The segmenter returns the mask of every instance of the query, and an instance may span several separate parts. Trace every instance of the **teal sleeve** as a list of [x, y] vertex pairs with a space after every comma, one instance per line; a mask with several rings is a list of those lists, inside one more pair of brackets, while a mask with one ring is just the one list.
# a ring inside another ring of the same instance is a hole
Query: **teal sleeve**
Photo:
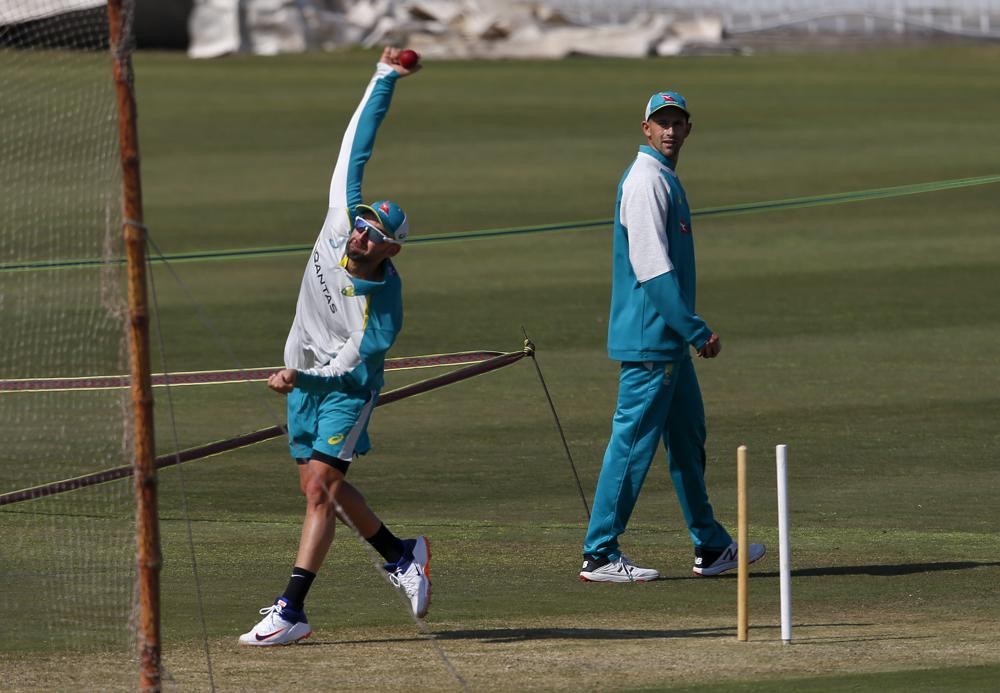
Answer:
[[345, 389], [344, 385], [346, 379], [344, 375], [336, 376], [323, 376], [310, 374], [299, 370], [296, 375], [295, 387], [306, 392], [319, 393], [325, 393], [335, 391], [341, 391]]
[[351, 145], [351, 152], [347, 174], [346, 196], [349, 210], [353, 210], [355, 206], [363, 202], [361, 189], [364, 167], [371, 157], [373, 150], [377, 131], [389, 109], [396, 81], [400, 75], [393, 71], [377, 80], [361, 113], [355, 135]]
[[364, 334], [359, 351], [360, 360], [351, 369], [336, 375], [329, 375], [313, 372], [297, 371], [295, 387], [304, 391], [316, 393], [327, 393], [333, 391], [347, 392], [370, 389], [380, 389], [382, 384], [381, 374], [384, 367], [385, 354], [394, 341], [395, 333], [385, 330], [369, 330]]
[[369, 364], [369, 360], [377, 360], [380, 365], [384, 361], [384, 353], [377, 356], [368, 355], [353, 369], [338, 375], [320, 375], [301, 371], [297, 372], [295, 387], [307, 392], [324, 393], [335, 391], [345, 392], [365, 389], [370, 385], [369, 378], [371, 371]]
[[670, 328], [679, 334], [689, 344], [697, 349], [704, 345], [713, 333], [703, 319], [688, 309], [682, 296], [675, 272], [670, 271], [640, 284], [648, 299]]

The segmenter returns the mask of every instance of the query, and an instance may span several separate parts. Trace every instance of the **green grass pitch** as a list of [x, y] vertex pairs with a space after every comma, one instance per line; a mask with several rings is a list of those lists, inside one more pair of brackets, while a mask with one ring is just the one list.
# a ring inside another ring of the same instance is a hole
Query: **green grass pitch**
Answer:
[[[161, 472], [163, 647], [168, 690], [207, 690], [208, 675], [188, 532], [193, 541], [215, 683], [219, 690], [287, 690], [290, 670], [305, 689], [459, 690], [441, 652], [472, 690], [558, 690], [610, 685], [623, 690], [814, 691], [869, 690], [988, 690], [1000, 677], [1000, 506], [997, 502], [1000, 410], [998, 189], [997, 184], [868, 202], [695, 220], [699, 281], [698, 311], [723, 338], [721, 358], [697, 364], [708, 417], [708, 482], [717, 516], [735, 533], [735, 450], [749, 447], [751, 536], [770, 548], [750, 579], [750, 643], [735, 642], [736, 580], [691, 578], [692, 552], [660, 452], [622, 544], [633, 560], [659, 568], [666, 579], [640, 586], [582, 584], [576, 578], [586, 518], [536, 373], [528, 362], [378, 410], [371, 427], [375, 449], [350, 474], [388, 525], [402, 534], [426, 533], [433, 543], [434, 603], [426, 624], [438, 647], [423, 637], [356, 539], [342, 529], [307, 604], [317, 634], [304, 646], [264, 652], [238, 650], [235, 640], [282, 588], [294, 554], [303, 502], [283, 442], [274, 441]], [[423, 73], [401, 82], [366, 173], [365, 197], [392, 197], [408, 211], [415, 235], [610, 218], [616, 182], [635, 153], [644, 101], [652, 91], [671, 87], [687, 95], [695, 125], [678, 167], [694, 209], [1000, 173], [1000, 47], [945, 44], [935, 47], [829, 54], [544, 62], [428, 62]], [[138, 54], [136, 64], [146, 220], [163, 253], [312, 243], [324, 217], [328, 180], [340, 137], [376, 59], [374, 52], [192, 62], [178, 55]], [[396, 262], [404, 279], [406, 326], [391, 356], [520, 347], [522, 325], [532, 338], [590, 502], [613, 411], [617, 370], [604, 351], [610, 280], [610, 230], [598, 228], [411, 246]], [[156, 355], [153, 369], [189, 370], [278, 365], [305, 259], [303, 255], [155, 266], [158, 315], [166, 356]], [[282, 400], [256, 384], [176, 388], [172, 394], [178, 444], [185, 448], [283, 421]], [[15, 688], [68, 687], [92, 671], [110, 687], [131, 688], [133, 675], [110, 666], [116, 655], [100, 651], [65, 657], [19, 640], [0, 632], [0, 665]], [[776, 443], [789, 444], [795, 644], [779, 643], [774, 450]], [[158, 453], [173, 450], [174, 434], [163, 390], [157, 390]], [[32, 531], [30, 502], [4, 509], [0, 533]], [[388, 388], [412, 377], [389, 373]], [[59, 270], [84, 282], [87, 270]]]

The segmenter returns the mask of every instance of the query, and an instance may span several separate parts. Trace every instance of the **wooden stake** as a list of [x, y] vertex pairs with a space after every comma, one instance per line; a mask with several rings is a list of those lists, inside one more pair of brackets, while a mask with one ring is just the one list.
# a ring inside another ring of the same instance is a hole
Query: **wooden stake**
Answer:
[[740, 445], [737, 451], [737, 471], [738, 557], [737, 616], [737, 640], [743, 642], [748, 640], [748, 535], [747, 521], [748, 517], [747, 500], [747, 446]]

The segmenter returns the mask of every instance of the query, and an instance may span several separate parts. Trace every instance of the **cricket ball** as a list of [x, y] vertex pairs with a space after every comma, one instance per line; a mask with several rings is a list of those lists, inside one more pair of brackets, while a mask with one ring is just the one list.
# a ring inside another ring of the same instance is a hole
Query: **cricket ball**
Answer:
[[400, 52], [398, 56], [398, 63], [404, 68], [411, 69], [419, 63], [420, 57], [416, 51], [409, 49], [405, 49]]

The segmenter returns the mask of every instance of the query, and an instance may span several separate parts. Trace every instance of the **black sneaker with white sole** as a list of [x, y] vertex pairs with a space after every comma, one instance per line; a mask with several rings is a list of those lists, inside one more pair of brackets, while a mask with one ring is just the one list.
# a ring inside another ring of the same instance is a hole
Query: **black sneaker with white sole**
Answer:
[[[713, 576], [738, 567], [738, 545], [733, 541], [726, 549], [710, 549], [702, 547], [695, 547], [695, 559], [693, 571], [696, 575], [705, 576]], [[765, 545], [757, 543], [751, 543], [748, 547], [748, 564], [752, 564], [764, 556], [766, 552]]]

